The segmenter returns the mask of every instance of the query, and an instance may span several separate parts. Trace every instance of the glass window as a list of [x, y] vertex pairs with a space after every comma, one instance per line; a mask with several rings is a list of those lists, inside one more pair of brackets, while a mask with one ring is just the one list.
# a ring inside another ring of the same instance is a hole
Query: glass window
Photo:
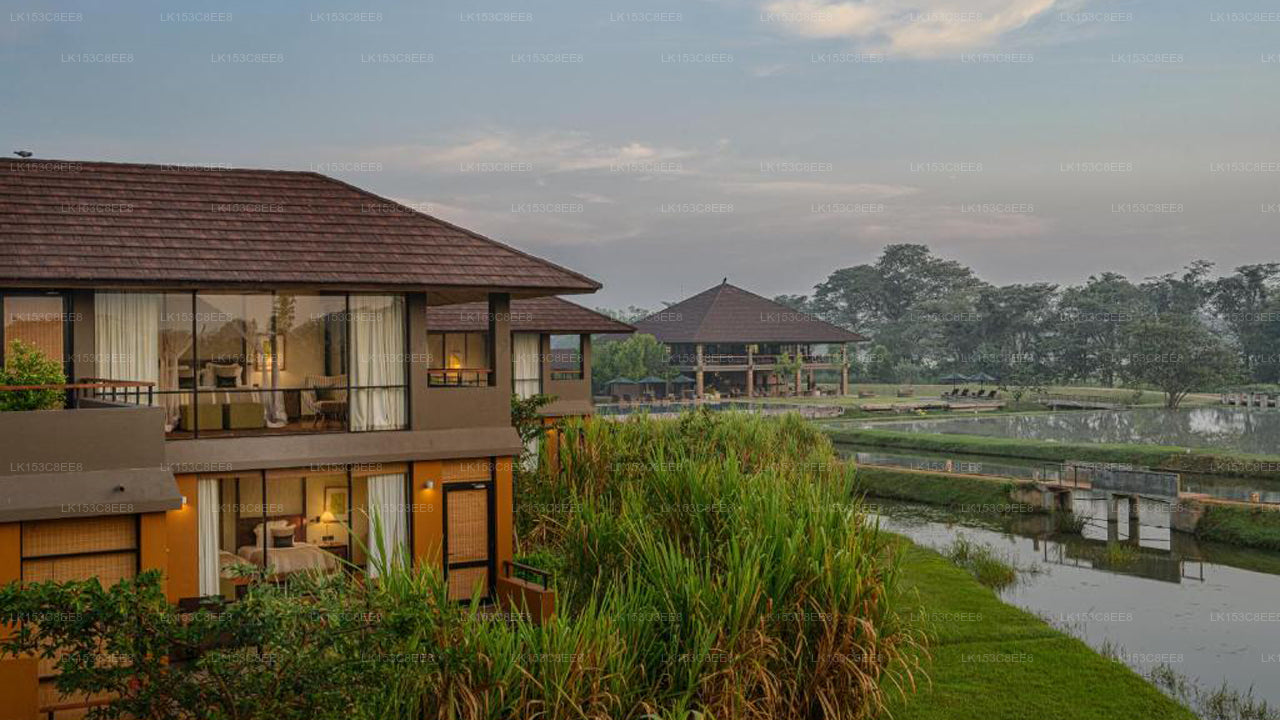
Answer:
[[405, 304], [403, 296], [350, 296], [350, 351], [352, 396], [350, 412], [351, 430], [358, 431], [399, 429], [406, 426], [406, 330]]
[[263, 433], [389, 430], [407, 427], [405, 298], [401, 296], [330, 295], [295, 293], [103, 293], [95, 294], [95, 350], [98, 377], [155, 383], [156, 404], [166, 407], [166, 425], [170, 438], [205, 437]]
[[583, 378], [582, 335], [550, 335], [550, 348], [551, 376], [552, 380], [577, 380]]
[[20, 341], [35, 348], [47, 358], [61, 362], [65, 360], [66, 350], [64, 346], [66, 317], [63, 297], [58, 295], [42, 295], [36, 296], [10, 295], [2, 298], [3, 310], [3, 345], [0, 349], [0, 357], [6, 357], [8, 348], [14, 341]]
[[[404, 465], [377, 469], [337, 466], [331, 468], [275, 470], [199, 477], [200, 484], [211, 483], [207, 493], [202, 490], [199, 503], [200, 565], [202, 577], [209, 572], [209, 582], [202, 582], [202, 594], [218, 594], [231, 599], [247, 581], [236, 577], [236, 564], [266, 568], [271, 576], [281, 578], [292, 573], [312, 570], [335, 571], [345, 566], [342, 560], [374, 572], [381, 563], [370, 557], [379, 546], [394, 550], [385, 561], [406, 562], [408, 551], [408, 505], [405, 500], [407, 482]], [[379, 517], [382, 538], [371, 537], [373, 516]]]
[[492, 369], [490, 365], [489, 338], [487, 333], [479, 332], [428, 333], [428, 368], [429, 386], [479, 387], [491, 384]]

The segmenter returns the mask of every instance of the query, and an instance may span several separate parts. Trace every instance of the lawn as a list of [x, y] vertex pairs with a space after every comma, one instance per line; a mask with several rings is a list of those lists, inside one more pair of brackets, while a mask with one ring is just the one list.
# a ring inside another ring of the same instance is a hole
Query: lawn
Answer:
[[931, 659], [925, 663], [930, 678], [906, 701], [897, 698], [891, 707], [894, 720], [1116, 720], [1194, 720], [1195, 716], [1122, 664], [1105, 658], [1083, 643], [1055, 629], [1033, 615], [1005, 603], [965, 572], [934, 552], [907, 542], [902, 569], [904, 601], [932, 627]]

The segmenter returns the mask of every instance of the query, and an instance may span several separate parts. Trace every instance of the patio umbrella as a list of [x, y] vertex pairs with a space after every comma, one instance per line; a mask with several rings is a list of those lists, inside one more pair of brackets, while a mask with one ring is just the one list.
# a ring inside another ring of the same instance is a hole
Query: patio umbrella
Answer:
[[638, 381], [628, 378], [624, 377], [620, 377], [609, 381], [605, 383], [605, 386], [608, 386], [620, 384], [638, 384]]
[[940, 382], [945, 384], [949, 383], [954, 386], [960, 383], [968, 382], [970, 378], [962, 374], [956, 373], [945, 375], [940, 378]]
[[974, 381], [984, 385], [987, 382], [996, 382], [996, 378], [984, 372], [979, 372], [969, 378], [970, 381]]
[[683, 375], [679, 375], [671, 381], [674, 384], [695, 384], [696, 380]]
[[648, 376], [635, 382], [639, 384], [658, 384], [665, 385], [668, 381], [662, 378], [654, 376]]

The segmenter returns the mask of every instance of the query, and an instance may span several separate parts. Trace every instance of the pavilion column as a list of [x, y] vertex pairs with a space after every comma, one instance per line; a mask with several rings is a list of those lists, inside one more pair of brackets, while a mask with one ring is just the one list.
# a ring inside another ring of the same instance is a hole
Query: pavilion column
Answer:
[[703, 344], [696, 344], [696, 370], [695, 374], [696, 384], [696, 396], [699, 400], [703, 398], [704, 388], [703, 352], [704, 350]]
[[[802, 365], [796, 367], [797, 368], [794, 373], [794, 380], [793, 387], [794, 391], [797, 396], [801, 395], [801, 377]], [[801, 353], [801, 346], [797, 344], [793, 347], [794, 351], [795, 359], [803, 362], [803, 356]]]
[[746, 398], [752, 398], [754, 393], [754, 345], [747, 344], [747, 351], [746, 390]]
[[847, 396], [849, 393], [849, 379], [848, 356], [848, 348], [847, 344], [842, 344], [841, 373], [840, 388], [839, 392], [841, 396]]

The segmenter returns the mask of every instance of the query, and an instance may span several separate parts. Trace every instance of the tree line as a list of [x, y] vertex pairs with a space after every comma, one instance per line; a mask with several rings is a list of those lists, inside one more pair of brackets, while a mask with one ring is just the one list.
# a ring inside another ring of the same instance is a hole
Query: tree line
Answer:
[[[808, 295], [780, 295], [774, 300], [872, 338], [860, 351], [854, 377], [863, 382], [910, 383], [935, 381], [945, 375], [987, 373], [1008, 387], [1056, 384], [1150, 387], [1165, 391], [1168, 404], [1175, 406], [1187, 392], [1242, 388], [1275, 389], [1280, 381], [1280, 262], [1239, 266], [1229, 274], [1215, 274], [1213, 264], [1199, 259], [1177, 272], [1134, 280], [1115, 272], [1104, 272], [1076, 285], [1037, 283], [998, 285], [985, 281], [963, 263], [937, 256], [924, 244], [888, 244], [876, 261], [835, 270]], [[661, 347], [641, 340], [616, 360], [629, 372], [647, 371], [661, 365]], [[615, 316], [633, 320], [648, 313], [631, 306]]]
[[875, 262], [835, 270], [808, 295], [779, 296], [774, 300], [869, 336], [873, 341], [862, 355], [861, 379], [882, 382], [922, 382], [950, 373], [992, 375], [1006, 384], [1081, 384], [1150, 386], [1165, 390], [1174, 406], [1187, 390], [1210, 390], [1280, 381], [1280, 263], [1244, 265], [1225, 275], [1213, 275], [1213, 264], [1199, 259], [1178, 272], [1133, 280], [1113, 271], [1095, 275], [1078, 285], [1042, 283], [997, 285], [984, 281], [962, 263], [936, 256], [925, 244], [889, 244]]

